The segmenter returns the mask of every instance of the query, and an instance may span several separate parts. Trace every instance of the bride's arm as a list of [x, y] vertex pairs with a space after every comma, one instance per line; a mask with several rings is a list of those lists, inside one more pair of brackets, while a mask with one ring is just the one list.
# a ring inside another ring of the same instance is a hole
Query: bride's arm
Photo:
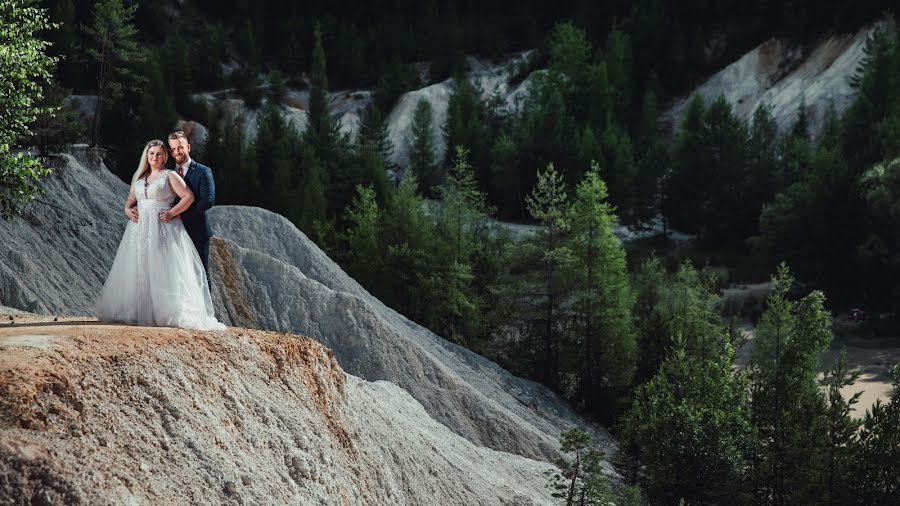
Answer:
[[180, 199], [179, 203], [170, 209], [160, 213], [160, 219], [165, 222], [169, 221], [183, 212], [194, 202], [195, 198], [194, 194], [187, 186], [182, 177], [172, 170], [168, 175], [170, 185]]
[[138, 219], [137, 200], [134, 193], [133, 186], [129, 191], [129, 193], [125, 203], [124, 210], [126, 215], [132, 222], [137, 223]]

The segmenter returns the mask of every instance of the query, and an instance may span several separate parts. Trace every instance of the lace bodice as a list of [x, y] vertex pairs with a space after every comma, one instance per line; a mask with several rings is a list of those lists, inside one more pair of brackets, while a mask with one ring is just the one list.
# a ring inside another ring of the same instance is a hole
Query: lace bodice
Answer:
[[170, 170], [165, 169], [147, 185], [147, 178], [141, 178], [134, 182], [134, 193], [138, 203], [147, 202], [152, 202], [160, 204], [171, 205], [177, 196], [169, 183], [169, 174]]

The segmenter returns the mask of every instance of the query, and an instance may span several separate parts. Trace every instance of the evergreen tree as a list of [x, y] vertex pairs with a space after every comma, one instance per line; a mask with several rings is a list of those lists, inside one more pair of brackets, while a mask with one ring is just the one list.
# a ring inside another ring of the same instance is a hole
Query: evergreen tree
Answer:
[[347, 211], [347, 221], [350, 225], [347, 232], [348, 271], [354, 279], [373, 293], [377, 293], [379, 274], [381, 270], [381, 257], [383, 250], [379, 241], [379, 224], [381, 212], [376, 201], [376, 194], [374, 188], [358, 185], [356, 195]]
[[774, 195], [776, 190], [776, 183], [775, 176], [778, 170], [778, 154], [775, 148], [778, 144], [777, 125], [768, 106], [760, 106], [754, 112], [750, 128], [748, 143], [748, 176], [750, 180], [750, 187], [744, 196], [753, 201], [753, 208], [758, 209], [753, 220], [758, 221], [758, 211], [764, 203], [769, 201]]
[[702, 156], [704, 151], [703, 136], [705, 106], [701, 95], [695, 95], [690, 102], [681, 124], [680, 129], [672, 148], [672, 164], [671, 173], [667, 175], [663, 208], [666, 219], [676, 228], [689, 232], [697, 232], [698, 205], [707, 197], [702, 189], [697, 185], [697, 181], [702, 178], [698, 171], [706, 163]]
[[476, 166], [479, 184], [483, 188], [487, 188], [490, 180], [488, 173], [486, 150], [487, 133], [482, 121], [485, 114], [483, 105], [480, 100], [478, 91], [466, 77], [455, 77], [453, 81], [453, 88], [448, 101], [447, 118], [443, 130], [445, 140], [448, 147], [448, 163], [452, 165], [450, 146], [466, 146]]
[[77, 57], [79, 41], [79, 33], [76, 15], [75, 6], [71, 0], [60, 0], [50, 9], [50, 20], [58, 25], [58, 29], [50, 31], [47, 35], [47, 40], [54, 43], [48, 53], [60, 58], [56, 73], [61, 85], [69, 88], [82, 87], [83, 71]]
[[637, 171], [631, 139], [627, 132], [614, 123], [609, 115], [606, 127], [602, 135], [602, 147], [605, 154], [605, 160], [608, 168], [606, 178], [609, 182], [610, 201], [629, 219], [635, 206], [634, 199], [636, 171]]
[[303, 144], [300, 150], [298, 161], [300, 172], [298, 178], [298, 183], [300, 190], [299, 200], [300, 210], [300, 229], [307, 231], [320, 230], [320, 234], [328, 232], [321, 228], [326, 226], [328, 203], [326, 197], [326, 182], [327, 178], [321, 162], [314, 147]]
[[143, 79], [147, 84], [144, 88], [137, 111], [140, 124], [139, 129], [146, 137], [152, 138], [162, 132], [170, 131], [174, 125], [177, 118], [176, 114], [174, 97], [168, 90], [164, 82], [162, 68], [162, 59], [159, 51], [153, 51], [149, 56], [145, 65], [141, 68]]
[[519, 153], [515, 142], [512, 137], [505, 132], [501, 132], [494, 141], [490, 154], [491, 160], [491, 172], [492, 176], [489, 195], [497, 205], [501, 216], [507, 218], [517, 217], [523, 214], [525, 205], [524, 201], [526, 188], [519, 173], [522, 169], [522, 165], [519, 161]]
[[125, 6], [122, 0], [99, 0], [93, 7], [93, 24], [85, 29], [88, 45], [85, 50], [88, 59], [98, 67], [97, 77], [97, 98], [91, 134], [92, 144], [97, 145], [101, 140], [102, 114], [113, 105], [121, 107], [119, 103], [127, 93], [139, 93], [145, 80], [133, 68], [146, 59], [145, 51], [137, 44], [137, 30], [134, 25], [134, 16], [138, 5]]
[[560, 345], [565, 321], [563, 307], [567, 293], [564, 281], [564, 269], [571, 261], [571, 253], [565, 241], [570, 225], [566, 215], [566, 194], [562, 177], [551, 162], [543, 172], [538, 171], [536, 188], [525, 198], [529, 214], [543, 227], [529, 241], [528, 247], [531, 252], [526, 256], [533, 256], [536, 262], [533, 271], [536, 278], [532, 296], [537, 300], [535, 312], [532, 317], [534, 324], [533, 335], [539, 343], [539, 376], [544, 384], [555, 390], [559, 390]]
[[71, 94], [71, 90], [65, 89], [53, 82], [43, 83], [43, 94], [39, 101], [35, 104], [36, 108], [42, 109], [46, 112], [39, 115], [29, 127], [35, 137], [40, 156], [48, 156], [52, 150], [59, 150], [70, 144], [82, 141], [86, 136], [86, 129], [74, 110], [65, 106], [65, 100]]
[[[624, 438], [638, 450], [640, 464], [645, 471], [642, 481], [650, 493], [664, 503], [673, 503], [680, 499], [697, 504], [747, 501], [747, 494], [742, 484], [744, 459], [753, 438], [753, 429], [750, 423], [750, 410], [746, 394], [747, 386], [746, 376], [731, 372], [734, 352], [728, 335], [695, 335], [678, 333], [673, 335], [672, 348], [652, 379], [639, 389], [631, 409], [623, 421]], [[686, 308], [683, 316], [688, 319], [700, 317], [699, 326], [707, 324], [702, 316], [707, 307]]]
[[891, 311], [900, 311], [900, 211], [897, 204], [900, 200], [900, 158], [892, 161], [875, 165], [864, 173], [858, 182], [866, 207], [866, 239], [859, 247], [858, 251], [861, 263], [860, 274], [866, 287], [873, 305], [884, 307]]
[[859, 504], [890, 504], [900, 493], [900, 432], [896, 431], [900, 423], [900, 366], [894, 366], [893, 371], [893, 386], [889, 401], [884, 404], [879, 398], [865, 414], [859, 433], [859, 441], [853, 461], [855, 472], [850, 482], [852, 490], [856, 493], [855, 501]]
[[773, 288], [767, 299], [767, 307], [758, 324], [750, 365], [752, 418], [759, 435], [751, 464], [751, 478], [757, 502], [776, 504], [816, 503], [821, 501], [824, 451], [828, 444], [828, 428], [825, 404], [818, 389], [817, 372], [821, 355], [828, 347], [831, 339], [831, 316], [824, 307], [824, 295], [816, 290], [797, 302], [789, 300], [788, 293], [795, 281], [783, 263], [772, 280]]
[[[389, 138], [386, 121], [381, 110], [378, 106], [377, 102], [373, 102], [366, 108], [361, 121], [358, 144], [361, 146], [368, 147], [380, 155], [380, 157], [386, 170], [393, 168], [390, 162], [393, 156], [394, 147]], [[379, 193], [382, 199], [384, 196]]]
[[556, 465], [558, 470], [552, 473], [548, 473], [550, 477], [549, 487], [552, 491], [553, 498], [565, 499], [564, 505], [569, 506], [587, 506], [605, 504], [612, 504], [616, 498], [610, 489], [609, 484], [602, 465], [603, 454], [593, 447], [590, 436], [586, 431], [576, 428], [572, 428], [562, 433], [560, 437], [560, 451], [567, 455], [573, 455], [573, 459], [562, 458], [557, 460]]
[[700, 179], [694, 182], [706, 196], [700, 203], [698, 220], [702, 225], [707, 239], [714, 243], [727, 242], [741, 242], [755, 232], [760, 203], [750, 201], [744, 197], [744, 192], [749, 189], [751, 180], [748, 171], [748, 137], [745, 125], [736, 117], [727, 101], [721, 95], [704, 114], [704, 139], [703, 144], [705, 165], [697, 168]]
[[608, 34], [604, 58], [606, 65], [610, 86], [613, 91], [613, 103], [615, 107], [616, 117], [621, 121], [627, 118], [631, 105], [633, 89], [633, 60], [631, 43], [629, 35], [624, 31], [614, 26]]
[[802, 95], [797, 111], [797, 117], [792, 127], [791, 128], [790, 135], [794, 137], [809, 140], [810, 136], [809, 129], [809, 123], [805, 95]]
[[416, 318], [427, 301], [416, 298], [425, 294], [421, 284], [430, 278], [431, 250], [435, 242], [433, 225], [430, 217], [425, 214], [422, 198], [417, 192], [418, 184], [414, 173], [408, 171], [396, 189], [385, 211], [382, 223], [382, 245], [385, 257], [384, 280], [381, 291], [387, 304], [416, 321], [421, 321]]
[[851, 410], [858, 401], [863, 392], [857, 392], [848, 399], [841, 393], [841, 389], [851, 386], [857, 381], [860, 375], [859, 371], [849, 371], [846, 361], [846, 352], [842, 351], [838, 358], [825, 373], [821, 383], [826, 409], [827, 434], [828, 438], [825, 456], [826, 460], [823, 479], [824, 486], [823, 503], [836, 505], [853, 503], [856, 495], [846, 484], [852, 481], [852, 474], [855, 468], [854, 453], [857, 443], [857, 432], [862, 422], [853, 418]]
[[42, 83], [50, 82], [52, 69], [58, 58], [47, 55], [48, 43], [38, 38], [36, 33], [50, 28], [45, 10], [22, 5], [17, 2], [0, 0], [0, 217], [9, 221], [28, 203], [41, 193], [40, 181], [50, 174], [50, 170], [42, 166], [39, 160], [24, 152], [12, 153], [12, 148], [18, 141], [32, 135], [28, 124], [42, 116], [55, 113], [55, 109], [39, 106], [42, 95]]
[[320, 26], [316, 25], [314, 33], [314, 45], [311, 58], [309, 110], [307, 134], [315, 145], [321, 150], [321, 144], [328, 141], [333, 129], [331, 119], [327, 111], [327, 97], [328, 83], [326, 71], [326, 60], [322, 42], [322, 34]]
[[194, 90], [193, 70], [189, 60], [188, 44], [178, 35], [167, 38], [162, 51], [163, 56], [160, 62], [165, 77], [168, 94], [174, 99], [175, 107], [184, 114], [192, 113], [193, 107], [192, 94]]
[[568, 221], [571, 227], [567, 242], [573, 261], [569, 266], [574, 281], [576, 331], [574, 356], [578, 357], [574, 368], [578, 375], [578, 398], [589, 410], [609, 420], [613, 419], [624, 402], [634, 376], [635, 362], [635, 335], [631, 314], [632, 302], [628, 284], [624, 249], [612, 231], [616, 218], [612, 207], [607, 201], [607, 189], [599, 174], [599, 166], [593, 161], [590, 170], [576, 188], [575, 197], [568, 211]]
[[435, 162], [435, 154], [432, 107], [428, 99], [420, 98], [416, 107], [413, 118], [412, 131], [413, 139], [412, 148], [410, 152], [409, 169], [415, 175], [419, 183], [421, 192], [426, 195], [430, 195], [432, 187], [438, 183]]

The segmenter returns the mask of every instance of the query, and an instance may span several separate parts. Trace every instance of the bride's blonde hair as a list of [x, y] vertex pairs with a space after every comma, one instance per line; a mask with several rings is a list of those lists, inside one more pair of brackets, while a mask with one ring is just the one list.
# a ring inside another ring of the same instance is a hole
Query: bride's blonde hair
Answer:
[[148, 141], [143, 150], [138, 167], [132, 179], [132, 183], [145, 176], [150, 169], [147, 159], [147, 155], [149, 148], [158, 146], [162, 147], [165, 157], [163, 164], [168, 158], [168, 151], [167, 147], [162, 140], [156, 139]]

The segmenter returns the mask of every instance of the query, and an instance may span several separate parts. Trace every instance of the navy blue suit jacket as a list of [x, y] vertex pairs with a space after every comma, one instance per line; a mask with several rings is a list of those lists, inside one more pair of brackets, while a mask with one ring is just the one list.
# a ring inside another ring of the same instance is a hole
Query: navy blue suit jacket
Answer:
[[190, 168], [184, 178], [187, 185], [196, 197], [194, 203], [180, 215], [186, 230], [194, 243], [206, 243], [212, 235], [212, 231], [206, 216], [205, 212], [215, 204], [215, 187], [212, 173], [210, 168], [191, 159]]

